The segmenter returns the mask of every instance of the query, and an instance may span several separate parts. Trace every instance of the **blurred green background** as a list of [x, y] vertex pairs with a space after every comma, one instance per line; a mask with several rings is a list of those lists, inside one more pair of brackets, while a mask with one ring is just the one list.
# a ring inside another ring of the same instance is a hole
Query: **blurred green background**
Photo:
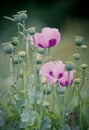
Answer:
[[[27, 10], [28, 18], [28, 19], [26, 22], [26, 26], [27, 28], [33, 26], [35, 26], [36, 27], [38, 31], [43, 27], [47, 26], [52, 27], [58, 28], [61, 33], [61, 41], [59, 45], [53, 48], [52, 49], [51, 54], [52, 52], [52, 56], [56, 57], [59, 59], [68, 61], [73, 59], [72, 55], [75, 53], [76, 49], [74, 43], [74, 36], [79, 35], [84, 36], [84, 42], [87, 46], [89, 43], [89, 5], [87, 0], [83, 1], [79, 0], [47, 0], [49, 1], [43, 0], [11, 0], [13, 1], [7, 0], [1, 0], [0, 5], [0, 89], [1, 93], [5, 91], [5, 88], [9, 88], [8, 87], [10, 83], [10, 78], [9, 73], [10, 75], [9, 64], [9, 58], [8, 56], [4, 54], [3, 49], [1, 44], [10, 40], [10, 38], [17, 35], [17, 31], [15, 23], [12, 22], [3, 18], [3, 16], [8, 16], [12, 17], [12, 15], [16, 14], [16, 12], [23, 10]], [[89, 57], [88, 59], [89, 53], [89, 49], [87, 49], [86, 58], [86, 63], [89, 64]]]

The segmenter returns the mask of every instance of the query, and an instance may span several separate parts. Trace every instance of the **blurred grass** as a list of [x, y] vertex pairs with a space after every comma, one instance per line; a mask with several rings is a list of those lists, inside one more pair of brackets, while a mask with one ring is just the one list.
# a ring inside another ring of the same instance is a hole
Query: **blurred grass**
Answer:
[[[86, 62], [89, 66], [89, 57], [88, 59], [89, 51], [89, 44], [88, 46], [89, 39], [89, 35], [88, 37], [89, 33], [89, 22], [87, 21], [81, 21], [72, 19], [68, 19], [61, 27], [61, 29], [59, 28], [60, 33], [61, 31], [61, 41], [58, 45], [51, 49], [51, 53], [52, 57], [56, 57], [59, 60], [68, 61], [73, 60], [73, 55], [76, 51], [76, 48], [74, 42], [74, 36], [79, 35], [84, 36], [84, 42], [88, 47], [86, 54]], [[0, 44], [0, 89], [1, 93], [4, 92], [5, 92], [6, 88], [8, 88], [10, 84], [10, 78], [9, 61], [9, 56], [4, 53], [3, 50], [2, 46]], [[0, 43], [4, 42], [9, 41], [10, 37], [18, 35], [17, 34], [16, 26], [12, 23], [12, 24], [8, 22], [7, 23], [6, 25], [4, 21], [5, 27], [4, 24], [2, 28], [1, 27], [0, 37], [1, 35]], [[39, 22], [38, 29], [39, 29], [43, 26], [48, 26], [43, 23]], [[31, 24], [30, 21], [28, 24], [32, 26], [32, 22], [31, 20]], [[88, 80], [87, 87], [89, 82]], [[89, 68], [88, 66], [88, 70], [89, 72]], [[36, 21], [34, 22], [33, 23], [37, 22]], [[34, 18], [33, 20], [34, 21]], [[89, 77], [89, 74], [88, 75]]]

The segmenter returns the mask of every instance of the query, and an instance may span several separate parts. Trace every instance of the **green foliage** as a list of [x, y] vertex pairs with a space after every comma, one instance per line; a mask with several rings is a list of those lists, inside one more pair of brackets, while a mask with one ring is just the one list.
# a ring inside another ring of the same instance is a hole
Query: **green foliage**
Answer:
[[[28, 16], [27, 17], [26, 11], [21, 11], [14, 15], [13, 21], [17, 23], [18, 33], [18, 38], [17, 36], [13, 38], [12, 45], [9, 41], [8, 43], [10, 44], [4, 44], [4, 50], [6, 54], [10, 54], [9, 59], [10, 57], [10, 64], [11, 80], [11, 84], [8, 90], [4, 96], [0, 97], [0, 130], [87, 130], [89, 126], [89, 99], [88, 92], [84, 87], [85, 77], [87, 66], [88, 65], [84, 63], [80, 66], [79, 62], [81, 63], [80, 59], [80, 54], [77, 53], [77, 58], [75, 54], [74, 58], [75, 62], [79, 63], [75, 63], [74, 67], [73, 67], [71, 62], [67, 62], [66, 67], [66, 71], [71, 72], [72, 69], [75, 73], [75, 77], [73, 77], [77, 80], [71, 81], [71, 86], [69, 82], [71, 77], [68, 73], [67, 77], [68, 75], [68, 81], [65, 82], [66, 79], [64, 79], [65, 84], [65, 87], [61, 86], [59, 82], [54, 83], [56, 84], [51, 85], [46, 82], [46, 78], [47, 79], [51, 80], [50, 77], [56, 80], [55, 76], [52, 71], [49, 76], [47, 73], [45, 78], [41, 76], [39, 71], [42, 65], [43, 64], [50, 60], [51, 60], [50, 52], [50, 48], [49, 47], [47, 51], [48, 53], [46, 54], [46, 50], [42, 48], [40, 49], [30, 44], [28, 38], [29, 32], [33, 41], [35, 46], [35, 41], [34, 36], [35, 32], [34, 28], [30, 28], [30, 30], [26, 29], [25, 24], [25, 22]], [[80, 42], [84, 42], [80, 38], [82, 37], [77, 37], [77, 46], [80, 47]], [[30, 59], [30, 53], [32, 53], [32, 59]], [[63, 72], [61, 79], [65, 77]], [[86, 90], [87, 94], [86, 93], [84, 97], [85, 90]], [[55, 40], [52, 39], [53, 44]], [[57, 70], [53, 68], [54, 72], [55, 71]], [[59, 81], [59, 75], [57, 81]], [[47, 58], [46, 56], [48, 54]]]
[[39, 130], [51, 130], [51, 119], [48, 117], [44, 117], [44, 118], [41, 124], [41, 129]]

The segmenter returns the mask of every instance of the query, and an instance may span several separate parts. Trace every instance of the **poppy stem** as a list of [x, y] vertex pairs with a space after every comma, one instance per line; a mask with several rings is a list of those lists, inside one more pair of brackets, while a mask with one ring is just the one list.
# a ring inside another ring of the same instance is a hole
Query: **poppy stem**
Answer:
[[52, 110], [54, 114], [54, 100], [55, 102], [54, 98], [55, 100], [54, 89], [54, 85], [52, 85]]
[[48, 52], [49, 60], [50, 62], [50, 50], [52, 49], [48, 48]]

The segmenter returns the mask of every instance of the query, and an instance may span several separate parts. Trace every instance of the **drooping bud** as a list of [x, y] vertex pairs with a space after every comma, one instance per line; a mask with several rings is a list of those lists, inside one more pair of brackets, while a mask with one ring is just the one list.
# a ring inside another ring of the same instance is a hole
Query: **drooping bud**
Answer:
[[25, 10], [21, 11], [17, 12], [17, 13], [21, 19], [21, 21], [23, 21], [27, 20], [28, 16], [26, 13], [28, 11]]
[[11, 43], [13, 46], [17, 46], [19, 43], [19, 38], [17, 37], [12, 37]]
[[27, 31], [30, 35], [34, 35], [36, 32], [36, 27], [31, 27], [27, 29]]
[[89, 66], [86, 64], [81, 64], [81, 68], [84, 69], [85, 69]]
[[82, 36], [75, 36], [75, 42], [76, 46], [81, 46], [83, 42], [84, 37]]
[[79, 53], [75, 53], [73, 56], [75, 60], [80, 60], [80, 54]]
[[12, 44], [8, 43], [9, 44], [4, 45], [4, 52], [8, 54], [9, 54], [13, 53], [14, 49], [14, 46]]
[[19, 23], [21, 22], [21, 17], [17, 14], [12, 16], [14, 17], [14, 22]]

